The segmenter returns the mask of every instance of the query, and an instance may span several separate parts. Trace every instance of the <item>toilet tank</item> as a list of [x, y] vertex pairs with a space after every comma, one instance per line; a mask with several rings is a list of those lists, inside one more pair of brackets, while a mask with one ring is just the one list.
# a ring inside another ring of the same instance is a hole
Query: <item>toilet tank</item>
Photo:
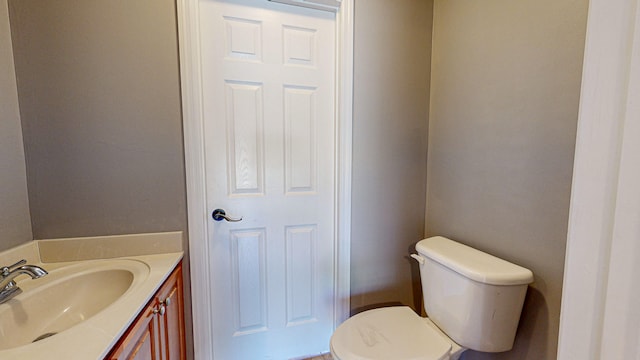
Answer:
[[528, 285], [533, 281], [532, 271], [444, 237], [439, 236], [422, 240], [416, 244], [416, 249], [419, 254], [420, 270], [425, 309], [428, 317], [456, 343], [470, 349], [486, 352], [503, 352], [512, 348]]

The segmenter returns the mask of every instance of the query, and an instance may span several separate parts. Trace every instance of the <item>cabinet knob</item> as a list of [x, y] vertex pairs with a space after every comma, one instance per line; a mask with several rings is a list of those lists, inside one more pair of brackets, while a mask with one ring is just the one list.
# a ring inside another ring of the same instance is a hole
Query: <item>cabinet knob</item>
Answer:
[[166, 312], [166, 309], [164, 305], [162, 303], [159, 307], [159, 308], [154, 309], [153, 312], [155, 314], [161, 314], [159, 315], [164, 316]]

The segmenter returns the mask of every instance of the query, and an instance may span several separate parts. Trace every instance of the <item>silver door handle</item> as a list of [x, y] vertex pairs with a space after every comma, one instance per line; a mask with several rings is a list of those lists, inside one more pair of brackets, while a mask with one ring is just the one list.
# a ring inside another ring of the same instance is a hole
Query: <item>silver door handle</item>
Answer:
[[212, 214], [212, 218], [216, 221], [220, 221], [225, 220], [229, 222], [238, 222], [242, 220], [242, 217], [238, 218], [233, 218], [227, 215], [226, 214], [225, 210], [221, 209], [215, 209]]

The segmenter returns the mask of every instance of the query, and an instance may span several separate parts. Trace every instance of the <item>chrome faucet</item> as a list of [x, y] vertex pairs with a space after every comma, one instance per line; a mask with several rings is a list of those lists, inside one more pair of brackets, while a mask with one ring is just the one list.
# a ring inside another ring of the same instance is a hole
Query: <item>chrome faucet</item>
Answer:
[[32, 279], [36, 279], [44, 276], [49, 273], [40, 267], [33, 265], [25, 265], [27, 261], [23, 259], [13, 265], [1, 267], [0, 270], [0, 304], [4, 303], [22, 292], [22, 291], [16, 284], [14, 280], [16, 277], [23, 274], [31, 276]]

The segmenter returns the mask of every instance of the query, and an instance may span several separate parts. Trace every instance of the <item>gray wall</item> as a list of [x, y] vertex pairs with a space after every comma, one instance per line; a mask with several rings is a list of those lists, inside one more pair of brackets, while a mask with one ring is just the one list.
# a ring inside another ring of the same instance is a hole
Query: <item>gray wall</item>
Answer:
[[486, 0], [479, 2], [464, 0], [446, 0], [435, 3], [428, 172], [427, 235], [445, 235], [529, 268], [535, 273], [535, 283], [530, 287], [514, 350], [499, 354], [467, 353], [463, 359], [555, 359], [556, 353], [566, 236], [587, 10], [587, 0], [552, 1], [548, 0]]
[[10, 34], [8, 11], [6, 0], [0, 0], [0, 251], [7, 249], [32, 240], [31, 221], [29, 211], [25, 162], [21, 128], [12, 48]]
[[34, 238], [47, 238], [186, 230], [186, 209], [175, 8], [173, 0], [109, 1], [68, 0], [64, 1], [10, 0], [9, 5], [21, 117], [25, 143], [28, 185]]
[[[25, 147], [30, 206], [32, 210], [33, 237], [37, 239], [187, 230], [185, 186], [175, 0], [105, 0], [101, 1], [67, 0], [61, 1], [9, 0], [9, 6], [18, 92]], [[189, 263], [185, 256], [185, 289], [188, 353], [192, 355]], [[13, 245], [1, 238], [0, 244], [4, 249]]]
[[352, 225], [351, 268], [351, 312], [391, 303], [400, 303], [420, 308], [419, 278], [416, 267], [408, 257], [413, 245], [423, 237], [426, 182], [426, 164], [432, 8], [432, 1], [416, 0], [399, 0], [392, 3], [378, 0], [356, 0], [355, 5], [355, 54], [354, 97]]

